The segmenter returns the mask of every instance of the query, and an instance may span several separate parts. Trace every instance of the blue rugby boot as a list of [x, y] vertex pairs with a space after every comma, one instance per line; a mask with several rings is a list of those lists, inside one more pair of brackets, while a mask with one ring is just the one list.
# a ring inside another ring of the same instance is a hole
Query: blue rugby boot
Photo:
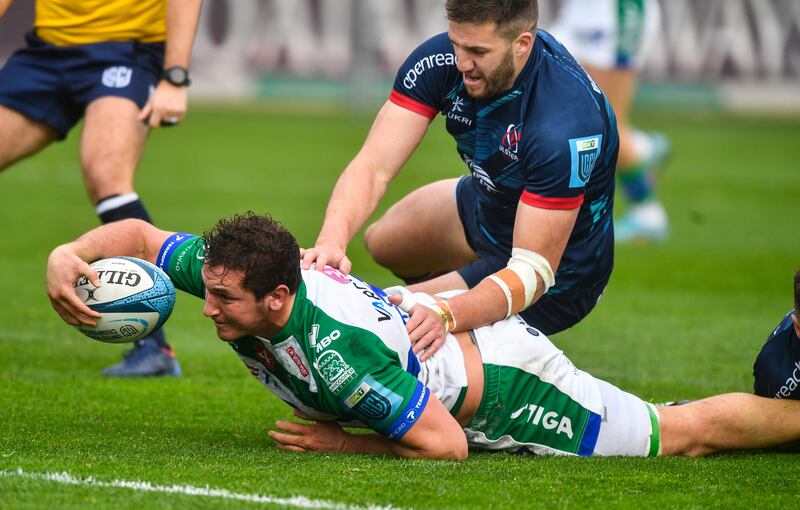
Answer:
[[669, 228], [667, 216], [663, 206], [658, 202], [654, 200], [641, 204], [630, 205], [625, 215], [614, 223], [614, 229], [615, 243], [656, 243], [663, 242], [669, 236]]
[[140, 377], [163, 376], [181, 376], [180, 366], [172, 351], [168, 348], [160, 347], [156, 341], [149, 337], [145, 337], [135, 343], [134, 347], [126, 353], [124, 359], [118, 363], [102, 370], [102, 375], [108, 377]]

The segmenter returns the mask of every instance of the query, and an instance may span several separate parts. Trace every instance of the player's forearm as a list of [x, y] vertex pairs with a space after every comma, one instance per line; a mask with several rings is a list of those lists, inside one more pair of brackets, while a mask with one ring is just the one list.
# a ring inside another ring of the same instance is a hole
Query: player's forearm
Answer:
[[466, 448], [450, 447], [444, 442], [437, 442], [437, 447], [425, 448], [413, 448], [405, 445], [400, 442], [375, 434], [347, 434], [341, 452], [364, 454], [382, 454], [408, 458], [424, 458], [461, 461], [466, 459]]
[[64, 249], [74, 254], [83, 260], [89, 262], [104, 258], [116, 256], [130, 256], [148, 260], [155, 259], [155, 255], [148, 252], [145, 240], [145, 229], [152, 226], [142, 220], [128, 219], [101, 226], [84, 234], [74, 241], [60, 246], [56, 249]]
[[168, 0], [167, 15], [167, 35], [164, 67], [169, 68], [174, 66], [189, 67], [190, 59], [199, 19], [202, 0]]
[[505, 319], [507, 314], [507, 300], [502, 290], [491, 281], [485, 279], [469, 291], [447, 300], [456, 322], [456, 331], [464, 331], [484, 326]]

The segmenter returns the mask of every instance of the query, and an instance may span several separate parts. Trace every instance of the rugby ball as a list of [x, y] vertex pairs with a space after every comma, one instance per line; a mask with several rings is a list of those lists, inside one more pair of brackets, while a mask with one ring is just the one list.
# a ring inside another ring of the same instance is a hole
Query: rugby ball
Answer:
[[171, 314], [175, 301], [175, 288], [168, 276], [160, 269], [147, 261], [130, 257], [114, 257], [99, 260], [90, 264], [95, 270], [101, 283], [97, 288], [85, 277], [81, 277], [74, 285], [75, 291], [79, 298], [92, 309], [103, 314], [95, 326], [81, 325], [77, 329], [92, 339], [109, 343], [119, 343], [130, 342], [143, 338], [162, 326]]

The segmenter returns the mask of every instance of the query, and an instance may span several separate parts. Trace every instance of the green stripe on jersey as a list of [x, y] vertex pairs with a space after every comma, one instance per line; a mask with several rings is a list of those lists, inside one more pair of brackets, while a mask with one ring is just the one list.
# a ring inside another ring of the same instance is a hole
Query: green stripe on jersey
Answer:
[[660, 451], [660, 430], [659, 421], [656, 408], [652, 404], [646, 403], [650, 418], [651, 427], [650, 440], [650, 446], [648, 454], [648, 457], [655, 457], [659, 455]]

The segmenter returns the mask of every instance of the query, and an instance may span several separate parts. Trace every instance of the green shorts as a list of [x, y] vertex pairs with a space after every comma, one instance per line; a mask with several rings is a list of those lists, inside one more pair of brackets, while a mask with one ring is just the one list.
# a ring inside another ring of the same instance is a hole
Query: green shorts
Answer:
[[657, 413], [653, 406], [632, 395], [577, 369], [563, 353], [552, 344], [547, 337], [516, 316], [477, 330], [473, 337], [480, 350], [484, 367], [484, 389], [481, 404], [471, 423], [465, 428], [470, 448], [539, 454], [593, 456], [654, 456], [658, 454], [660, 444]]

